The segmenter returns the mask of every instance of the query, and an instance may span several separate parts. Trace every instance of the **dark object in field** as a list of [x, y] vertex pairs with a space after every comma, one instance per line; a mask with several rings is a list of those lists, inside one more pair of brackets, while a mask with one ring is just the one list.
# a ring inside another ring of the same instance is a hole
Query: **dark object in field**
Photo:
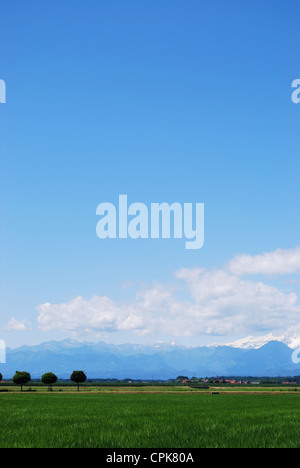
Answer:
[[71, 374], [70, 380], [76, 383], [77, 383], [77, 389], [79, 392], [79, 383], [83, 383], [85, 382], [87, 377], [83, 371], [73, 371], [72, 376]]
[[190, 388], [203, 390], [207, 390], [211, 387], [207, 386], [195, 386], [189, 385]]
[[23, 391], [23, 386], [27, 384], [31, 379], [31, 377], [29, 373], [23, 371], [23, 372], [16, 371], [16, 373], [12, 379], [15, 385], [17, 385], [21, 386], [21, 391]]
[[58, 379], [56, 375], [51, 372], [47, 373], [46, 373], [42, 376], [41, 380], [44, 384], [48, 385], [49, 390], [52, 391], [52, 385], [56, 383]]

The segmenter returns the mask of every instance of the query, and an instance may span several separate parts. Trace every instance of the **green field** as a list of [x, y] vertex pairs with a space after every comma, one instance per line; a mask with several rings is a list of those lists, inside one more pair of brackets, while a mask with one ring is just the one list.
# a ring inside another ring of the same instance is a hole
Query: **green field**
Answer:
[[146, 394], [139, 393], [113, 394], [96, 392], [66, 393], [49, 393], [43, 392], [21, 393], [13, 392], [0, 395], [0, 415], [1, 419], [0, 448], [26, 447], [41, 448], [47, 447], [60, 448], [155, 448], [254, 447], [277, 447], [300, 448], [300, 397], [298, 393], [282, 394], [225, 394], [215, 395], [198, 392], [176, 394], [169, 392]]

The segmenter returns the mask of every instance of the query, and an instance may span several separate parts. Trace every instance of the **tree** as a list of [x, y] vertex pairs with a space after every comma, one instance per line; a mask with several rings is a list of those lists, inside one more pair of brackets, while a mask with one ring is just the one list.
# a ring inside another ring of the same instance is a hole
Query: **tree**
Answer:
[[41, 377], [41, 381], [45, 384], [48, 385], [50, 391], [52, 391], [52, 384], [56, 383], [58, 379], [56, 375], [51, 372], [47, 373], [46, 373]]
[[79, 392], [79, 383], [83, 383], [85, 382], [87, 377], [83, 371], [73, 371], [72, 376], [71, 374], [70, 380], [76, 383], [77, 383], [77, 389]]
[[3, 377], [1, 373], [0, 374], [0, 383], [2, 381]]
[[21, 391], [23, 391], [23, 385], [26, 385], [31, 379], [31, 378], [30, 374], [26, 372], [22, 372], [16, 371], [16, 373], [12, 379], [15, 384], [21, 386]]
[[176, 380], [177, 381], [189, 380], [188, 376], [185, 376], [181, 375], [177, 377]]

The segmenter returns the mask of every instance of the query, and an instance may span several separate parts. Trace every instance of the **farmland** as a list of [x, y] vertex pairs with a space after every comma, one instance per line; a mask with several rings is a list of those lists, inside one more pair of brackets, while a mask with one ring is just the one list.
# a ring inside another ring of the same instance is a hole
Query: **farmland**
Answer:
[[233, 390], [219, 388], [216, 396], [212, 390], [197, 390], [185, 387], [145, 387], [141, 388], [101, 387], [84, 388], [79, 392], [74, 388], [64, 388], [56, 387], [54, 392], [47, 392], [43, 387], [20, 393], [15, 387], [7, 390], [14, 390], [0, 394], [0, 413], [1, 421], [0, 448], [12, 447], [93, 448], [182, 448], [235, 447], [300, 447], [300, 393], [294, 389], [269, 388], [255, 388], [252, 392], [237, 388]]

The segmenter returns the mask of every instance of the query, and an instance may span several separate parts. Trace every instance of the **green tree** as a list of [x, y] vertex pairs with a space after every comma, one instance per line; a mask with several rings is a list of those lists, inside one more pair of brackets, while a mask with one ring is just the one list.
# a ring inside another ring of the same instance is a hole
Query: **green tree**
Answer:
[[56, 383], [58, 379], [56, 375], [51, 372], [47, 373], [46, 373], [41, 377], [41, 381], [45, 384], [48, 385], [49, 390], [52, 391], [52, 384]]
[[71, 374], [70, 380], [76, 383], [77, 383], [77, 389], [79, 392], [79, 383], [83, 383], [85, 382], [87, 377], [83, 371], [73, 371], [72, 376]]
[[176, 378], [176, 382], [182, 382], [184, 380], [189, 380], [188, 376], [185, 376], [181, 375]]
[[31, 379], [31, 377], [29, 373], [25, 372], [21, 371], [23, 372], [16, 371], [16, 372], [12, 380], [13, 380], [14, 384], [21, 386], [21, 391], [23, 391], [23, 386], [27, 384]]
[[2, 381], [3, 377], [1, 373], [0, 374], [0, 383]]

